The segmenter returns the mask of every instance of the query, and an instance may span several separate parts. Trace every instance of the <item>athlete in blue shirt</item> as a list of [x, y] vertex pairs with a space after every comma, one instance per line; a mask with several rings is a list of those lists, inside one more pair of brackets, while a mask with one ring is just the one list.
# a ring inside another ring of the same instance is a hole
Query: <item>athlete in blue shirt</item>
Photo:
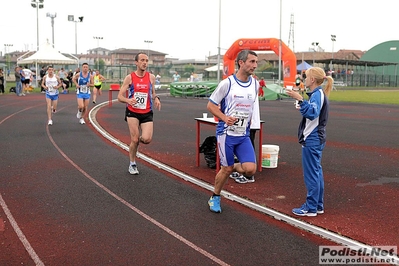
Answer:
[[78, 108], [77, 118], [79, 119], [79, 123], [81, 124], [85, 124], [85, 122], [84, 118], [87, 110], [88, 110], [88, 106], [91, 94], [90, 88], [93, 84], [93, 77], [90, 73], [89, 70], [89, 66], [87, 63], [83, 63], [82, 66], [82, 71], [78, 73], [74, 76], [73, 81], [75, 83], [76, 87], [77, 98]]

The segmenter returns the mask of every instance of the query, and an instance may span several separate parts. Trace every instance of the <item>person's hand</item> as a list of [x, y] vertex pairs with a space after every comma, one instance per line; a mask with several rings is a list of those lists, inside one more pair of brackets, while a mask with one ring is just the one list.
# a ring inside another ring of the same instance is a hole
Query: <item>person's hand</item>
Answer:
[[237, 120], [238, 119], [232, 116], [226, 116], [226, 119], [224, 121], [228, 126], [232, 126]]
[[159, 98], [155, 98], [154, 103], [156, 108], [160, 111], [161, 109], [161, 103]]
[[133, 105], [137, 104], [137, 100], [133, 97], [134, 98], [128, 98], [126, 102], [128, 104], [132, 106], [135, 106]]
[[303, 98], [298, 92], [294, 91], [291, 89], [289, 89], [285, 88], [286, 94], [291, 97], [297, 100], [303, 100]]

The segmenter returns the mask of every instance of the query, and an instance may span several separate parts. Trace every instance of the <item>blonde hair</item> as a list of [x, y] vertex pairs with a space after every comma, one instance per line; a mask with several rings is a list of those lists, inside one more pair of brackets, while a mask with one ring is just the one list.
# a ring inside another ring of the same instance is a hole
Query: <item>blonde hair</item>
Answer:
[[306, 77], [312, 77], [316, 80], [316, 84], [319, 86], [323, 84], [324, 80], [326, 80], [327, 81], [323, 89], [327, 97], [328, 97], [332, 89], [334, 80], [333, 79], [331, 76], [326, 76], [326, 75], [323, 69], [319, 67], [313, 67], [306, 70]]

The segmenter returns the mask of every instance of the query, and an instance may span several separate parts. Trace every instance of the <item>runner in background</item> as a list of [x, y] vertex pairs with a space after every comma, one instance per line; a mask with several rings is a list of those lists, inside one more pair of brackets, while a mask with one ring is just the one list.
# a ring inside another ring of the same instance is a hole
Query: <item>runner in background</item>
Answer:
[[62, 82], [59, 77], [54, 74], [54, 70], [53, 66], [48, 66], [47, 69], [47, 74], [43, 77], [42, 81], [41, 86], [45, 91], [47, 107], [48, 125], [53, 125], [52, 115], [57, 112], [56, 111], [58, 102], [59, 94], [59, 88], [62, 87]]
[[91, 92], [90, 91], [90, 86], [92, 86], [93, 82], [93, 77], [89, 72], [89, 66], [87, 63], [83, 63], [82, 66], [82, 71], [78, 73], [74, 76], [73, 81], [75, 83], [77, 96], [78, 110], [76, 117], [79, 119], [79, 123], [81, 124], [85, 124], [85, 122], [84, 118], [86, 114], [88, 107]]
[[259, 90], [258, 95], [259, 97], [263, 97], [264, 95], [264, 91], [263, 89], [266, 85], [265, 81], [263, 77], [261, 77], [261, 79], [259, 81]]
[[97, 94], [97, 92], [99, 96], [103, 93], [101, 92], [102, 86], [102, 82], [106, 80], [99, 72], [99, 70], [96, 70], [93, 79], [94, 84], [93, 93], [93, 104], [96, 104]]

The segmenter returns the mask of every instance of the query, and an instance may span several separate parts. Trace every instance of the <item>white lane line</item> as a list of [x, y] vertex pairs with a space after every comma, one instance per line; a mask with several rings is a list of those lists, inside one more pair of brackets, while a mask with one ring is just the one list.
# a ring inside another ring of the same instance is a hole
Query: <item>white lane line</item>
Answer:
[[[44, 264], [30, 244], [26, 237], [18, 225], [2, 196], [0, 192], [0, 204], [10, 223], [22, 244], [24, 245], [25, 249], [36, 264], [36, 265], [40, 266], [44, 265]], [[39, 104], [34, 106], [23, 109], [8, 116], [2, 120], [1, 119], [0, 124], [4, 123], [3, 122], [17, 114], [33, 108], [44, 104]]]
[[[367, 252], [371, 253], [374, 247], [349, 238], [310, 224], [271, 209], [255, 203], [238, 196], [229, 192], [222, 190], [221, 195], [230, 200], [238, 202], [241, 204], [270, 216], [277, 220], [283, 221], [293, 226], [330, 240], [341, 245], [348, 246], [353, 246], [367, 250]], [[213, 191], [213, 186], [177, 170], [138, 152], [138, 157], [159, 168], [185, 180], [195, 184], [210, 191]], [[103, 102], [90, 110], [89, 115], [89, 119], [94, 128], [108, 140], [127, 151], [129, 150], [129, 146], [114, 137], [106, 131], [97, 123], [96, 114], [99, 108], [109, 103], [107, 102]], [[392, 259], [392, 261], [396, 261], [397, 257], [395, 254], [384, 257], [386, 258]], [[381, 259], [385, 259], [376, 255], [375, 257]]]
[[37, 105], [23, 109], [19, 110], [19, 111], [12, 114], [6, 117], [2, 120], [1, 119], [0, 124], [1, 124], [5, 121], [17, 114], [25, 111], [39, 106], [44, 105], [45, 104], [39, 104]]
[[139, 215], [167, 233], [185, 244], [216, 263], [220, 265], [228, 266], [229, 264], [219, 259], [213, 255], [199, 247], [190, 241], [175, 232], [143, 212], [139, 209], [135, 207], [128, 202], [123, 199], [92, 177], [76, 164], [60, 149], [53, 139], [51, 135], [49, 130], [49, 126], [46, 127], [47, 134], [50, 140], [53, 145], [64, 158], [80, 172], [88, 179], [104, 191], [110, 195], [118, 201], [126, 206], [135, 212]]
[[44, 265], [44, 264], [34, 250], [27, 239], [14, 218], [7, 206], [0, 192], [0, 204], [8, 219], [10, 223], [17, 235], [19, 239], [22, 243], [24, 246], [26, 250], [37, 266], [41, 266]]

